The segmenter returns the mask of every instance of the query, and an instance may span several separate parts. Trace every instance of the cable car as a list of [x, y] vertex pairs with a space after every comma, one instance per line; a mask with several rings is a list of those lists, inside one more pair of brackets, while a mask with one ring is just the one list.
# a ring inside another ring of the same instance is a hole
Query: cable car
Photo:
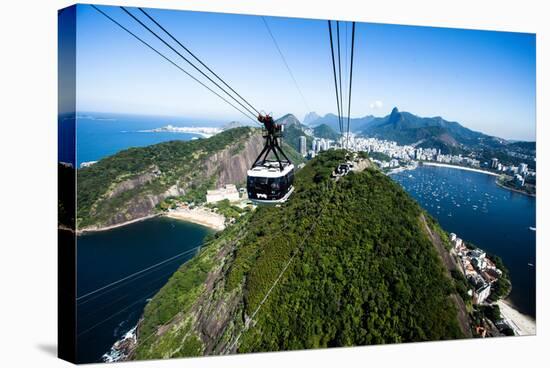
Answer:
[[[263, 149], [247, 173], [247, 186], [248, 198], [253, 202], [259, 204], [274, 204], [286, 202], [294, 190], [294, 166], [279, 145], [279, 140], [282, 136], [283, 126], [274, 122], [272, 117], [268, 115], [259, 115], [258, 119], [264, 126], [264, 132], [265, 144]], [[275, 160], [268, 159], [269, 153], [273, 153]]]

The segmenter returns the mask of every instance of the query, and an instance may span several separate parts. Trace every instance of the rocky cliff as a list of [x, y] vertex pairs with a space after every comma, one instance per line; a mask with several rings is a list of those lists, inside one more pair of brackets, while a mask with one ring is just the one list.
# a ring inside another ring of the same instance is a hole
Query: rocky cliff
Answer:
[[230, 183], [243, 184], [246, 180], [246, 172], [263, 147], [263, 140], [260, 130], [242, 127], [225, 131], [211, 138], [184, 142], [174, 141], [141, 148], [132, 148], [102, 160], [90, 167], [78, 171], [78, 227], [80, 231], [93, 230], [111, 226], [153, 215], [158, 204], [167, 198], [190, 195], [190, 200], [195, 196], [204, 196], [207, 189]]

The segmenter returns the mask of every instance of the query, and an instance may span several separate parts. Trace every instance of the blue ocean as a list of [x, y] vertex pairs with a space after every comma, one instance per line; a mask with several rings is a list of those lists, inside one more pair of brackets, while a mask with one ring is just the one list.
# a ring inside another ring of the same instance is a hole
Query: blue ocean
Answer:
[[[533, 198], [498, 187], [493, 176], [477, 173], [439, 167], [420, 167], [415, 170], [391, 176], [408, 192], [449, 232], [455, 232], [460, 237], [502, 258], [509, 270], [513, 285], [510, 300], [518, 310], [533, 317], [536, 317], [535, 280], [536, 250], [536, 202]], [[181, 252], [191, 250], [202, 243], [209, 230], [199, 226], [164, 218], [156, 218], [104, 232], [85, 235], [78, 238], [78, 295], [84, 295], [90, 291], [117, 281], [124, 277]], [[180, 265], [193, 256], [192, 252], [167, 263], [154, 272], [148, 272], [138, 279], [139, 287], [125, 282], [79, 303], [78, 312], [79, 361], [85, 363], [102, 361], [102, 354], [109, 352], [110, 346], [135, 325], [148, 299], [154, 295]], [[177, 118], [95, 114], [81, 114], [77, 120], [77, 163], [95, 161], [130, 147], [145, 146], [171, 140], [189, 140], [199, 136], [194, 134], [144, 131], [167, 126], [222, 126], [221, 122], [200, 121]]]
[[146, 131], [171, 125], [181, 127], [189, 126], [202, 127], [222, 127], [222, 122], [188, 119], [177, 117], [124, 115], [118, 114], [92, 113], [78, 113], [77, 118], [76, 128], [77, 144], [77, 168], [84, 162], [96, 161], [130, 147], [141, 147], [172, 140], [189, 140], [202, 137], [199, 135], [186, 133], [164, 132], [151, 132]]
[[481, 173], [441, 167], [420, 166], [417, 169], [390, 176], [396, 181], [424, 208], [435, 218], [447, 232], [453, 232], [466, 241], [473, 244], [489, 253], [500, 257], [509, 271], [512, 283], [512, 289], [509, 299], [520, 312], [536, 318], [536, 199], [498, 186], [495, 182], [495, 177]]

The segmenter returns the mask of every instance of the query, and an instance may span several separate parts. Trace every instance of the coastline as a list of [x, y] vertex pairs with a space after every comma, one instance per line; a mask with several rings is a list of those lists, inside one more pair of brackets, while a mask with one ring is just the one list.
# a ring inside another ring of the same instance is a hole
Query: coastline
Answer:
[[222, 215], [211, 211], [202, 207], [197, 207], [192, 209], [186, 208], [181, 208], [173, 210], [163, 214], [164, 216], [175, 219], [193, 223], [204, 226], [216, 231], [221, 231], [225, 229], [225, 217]]
[[417, 165], [413, 166], [410, 166], [400, 167], [392, 169], [385, 174], [388, 176], [393, 175], [406, 171], [414, 170], [419, 166]]
[[132, 224], [138, 222], [153, 218], [162, 215], [159, 213], [155, 213], [157, 214], [154, 214], [139, 218], [131, 220], [117, 224], [104, 227], [92, 227], [81, 229], [77, 229], [76, 234], [78, 235], [82, 235], [88, 233], [92, 233], [106, 231], [121, 227]]
[[207, 210], [202, 207], [199, 207], [194, 209], [178, 209], [163, 213], [158, 213], [135, 219], [117, 224], [104, 227], [91, 227], [77, 230], [76, 232], [77, 236], [89, 233], [93, 233], [106, 231], [125, 226], [138, 222], [143, 221], [157, 217], [162, 216], [178, 220], [192, 223], [204, 226], [216, 231], [220, 231], [225, 229], [225, 216]]
[[431, 162], [427, 162], [423, 161], [420, 165], [429, 166], [433, 166], [449, 168], [475, 172], [481, 173], [493, 176], [499, 177], [501, 175], [488, 171], [462, 166], [454, 165], [439, 163]]
[[497, 180], [496, 183], [499, 187], [521, 194], [531, 197], [536, 198], [536, 194], [532, 194], [513, 188], [507, 186], [499, 182], [499, 180]]
[[505, 300], [498, 300], [495, 304], [499, 306], [502, 318], [511, 322], [514, 327], [515, 333], [520, 336], [532, 335], [536, 335], [536, 321], [531, 317], [527, 315], [521, 313], [509, 302]]

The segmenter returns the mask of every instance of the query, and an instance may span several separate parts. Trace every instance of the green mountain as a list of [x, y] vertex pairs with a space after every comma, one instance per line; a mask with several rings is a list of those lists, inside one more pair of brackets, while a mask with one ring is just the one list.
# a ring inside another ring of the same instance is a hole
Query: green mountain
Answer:
[[307, 143], [307, 147], [311, 147], [312, 137], [307, 134], [306, 131], [308, 129], [305, 125], [301, 124], [299, 120], [292, 114], [288, 114], [276, 120], [277, 123], [284, 125], [283, 142], [285, 142], [290, 146], [297, 151], [299, 151], [299, 142], [300, 136], [305, 136]]
[[363, 128], [362, 133], [365, 135], [388, 140], [392, 140], [402, 145], [409, 144], [415, 144], [422, 147], [427, 147], [440, 148], [442, 152], [447, 153], [464, 146], [474, 147], [482, 144], [491, 145], [499, 144], [497, 138], [486, 135], [482, 133], [476, 132], [464, 127], [456, 122], [450, 122], [440, 117], [419, 117], [407, 112], [401, 112], [395, 107], [389, 115], [381, 118], [376, 118]]
[[325, 124], [323, 124], [316, 126], [313, 130], [313, 134], [315, 137], [328, 139], [337, 141], [340, 137], [340, 134], [333, 130], [329, 125]]
[[[335, 132], [340, 132], [340, 129], [337, 115], [330, 113], [322, 117], [318, 117], [314, 120], [309, 120], [311, 121], [307, 124], [313, 127], [325, 124], [332, 128]], [[355, 132], [359, 132], [363, 130], [366, 125], [376, 118], [372, 115], [368, 115], [363, 117], [357, 118], [350, 118], [350, 131]], [[347, 117], [344, 122], [347, 124]]]
[[[78, 170], [77, 215], [77, 227], [80, 231], [99, 229], [150, 216], [159, 211], [158, 207], [164, 200], [175, 197], [192, 202], [200, 202], [205, 200], [206, 190], [230, 183], [244, 186], [247, 171], [262, 149], [264, 142], [260, 131], [246, 126], [227, 130], [210, 138], [187, 141], [172, 141], [145, 147], [127, 149], [104, 159], [89, 167]], [[298, 153], [284, 143], [283, 148], [291, 158], [300, 163], [302, 159]]]
[[196, 257], [184, 264], [146, 306], [138, 328], [137, 343], [131, 347], [130, 359], [163, 358], [241, 352], [255, 352], [449, 339], [460, 338], [469, 334], [469, 325], [462, 317], [466, 312], [449, 272], [444, 267], [440, 257], [442, 247], [449, 242], [440, 228], [400, 186], [363, 160], [362, 172], [353, 172], [337, 181], [330, 178], [331, 171], [344, 157], [343, 151], [328, 151], [310, 161], [296, 175], [294, 196], [280, 207], [261, 207], [240, 217], [236, 223], [212, 238]]
[[535, 155], [536, 151], [536, 142], [532, 141], [519, 141], [517, 142], [513, 142], [509, 143], [508, 147], [514, 148], [520, 151], [521, 153]]
[[448, 121], [440, 117], [420, 117], [408, 112], [401, 112], [395, 107], [389, 115], [371, 120], [361, 131], [362, 135], [395, 141], [400, 145], [408, 144], [420, 147], [441, 149], [441, 153], [464, 154], [472, 154], [482, 162], [487, 162], [496, 157], [502, 162], [508, 165], [517, 165], [521, 162], [527, 162], [532, 169], [536, 166], [535, 158], [535, 142], [509, 142], [504, 139], [488, 135], [468, 129], [457, 122]]

